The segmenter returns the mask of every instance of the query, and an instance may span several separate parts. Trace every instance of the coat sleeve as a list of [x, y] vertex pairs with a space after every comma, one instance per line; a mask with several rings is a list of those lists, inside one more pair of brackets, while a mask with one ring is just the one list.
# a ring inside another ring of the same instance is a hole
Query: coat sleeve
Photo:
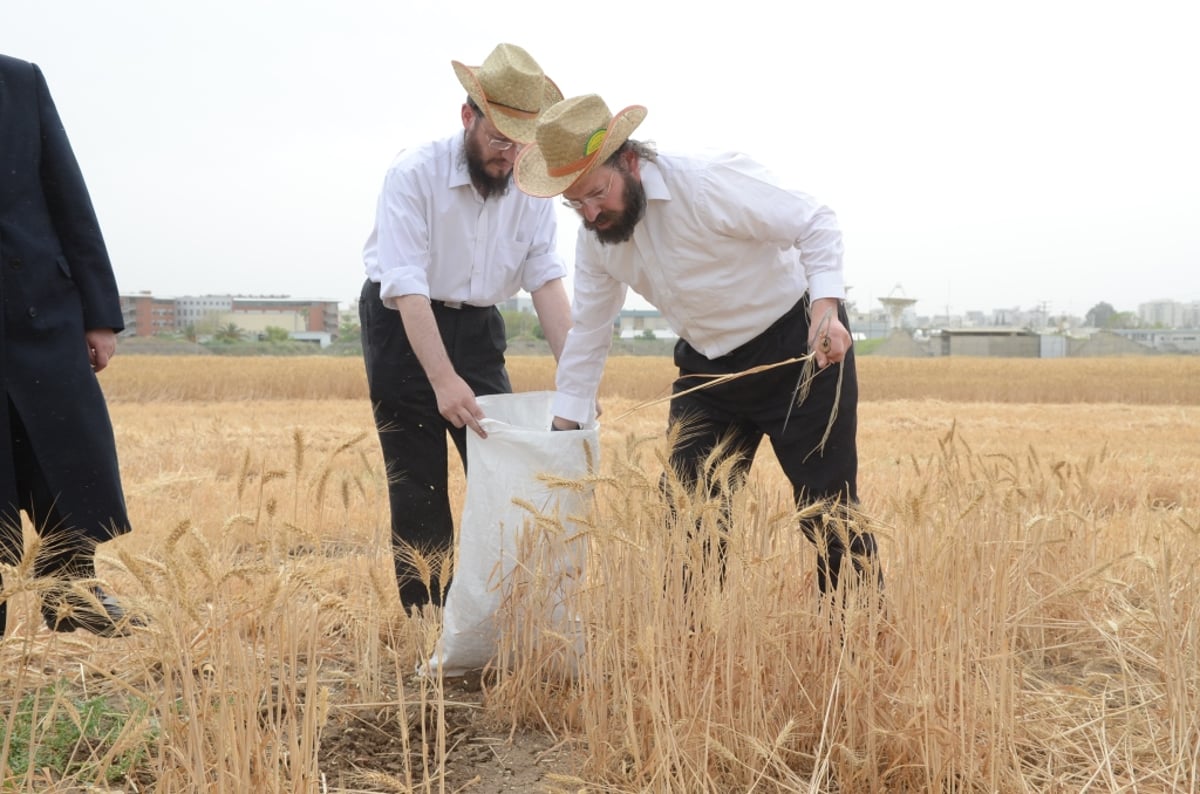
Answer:
[[44, 196], [71, 274], [82, 299], [85, 329], [108, 328], [119, 331], [124, 328], [117, 285], [107, 250], [83, 176], [41, 71], [34, 65], [41, 139], [41, 154], [39, 170]]

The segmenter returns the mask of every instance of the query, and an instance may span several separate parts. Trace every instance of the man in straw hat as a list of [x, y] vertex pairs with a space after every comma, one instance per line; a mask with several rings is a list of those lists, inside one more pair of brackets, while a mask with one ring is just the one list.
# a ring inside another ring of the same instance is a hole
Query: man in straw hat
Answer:
[[[633, 105], [613, 114], [599, 96], [589, 95], [564, 100], [542, 114], [534, 141], [518, 158], [514, 176], [521, 190], [538, 197], [559, 196], [582, 217], [575, 262], [574, 322], [558, 365], [554, 427], [568, 430], [591, 418], [613, 327], [630, 287], [658, 307], [680, 339], [673, 354], [679, 370], [668, 417], [672, 432], [671, 466], [685, 486], [697, 486], [704, 472], [720, 468], [709, 456], [735, 457], [734, 482], [744, 479], [763, 436], [769, 438], [800, 506], [823, 504], [829, 509], [806, 511], [803, 530], [818, 546], [818, 583], [823, 593], [837, 589], [843, 558], [849, 555], [860, 574], [875, 566], [876, 541], [847, 520], [857, 499], [856, 407], [858, 393], [851, 337], [843, 304], [842, 238], [833, 212], [805, 194], [780, 187], [763, 167], [740, 153], [697, 156], [658, 153], [653, 146], [630, 137], [646, 116], [646, 108]], [[756, 371], [697, 391], [707, 377]]]
[[397, 583], [404, 608], [441, 603], [449, 584], [447, 559], [454, 532], [448, 495], [446, 431], [450, 433], [465, 464], [466, 428], [482, 434], [477, 395], [512, 392], [504, 360], [505, 324], [495, 305], [526, 289], [531, 295], [540, 323], [555, 357], [560, 353], [570, 321], [569, 303], [562, 282], [567, 268], [556, 250], [556, 221], [552, 202], [510, 190], [512, 167], [522, 145], [532, 139], [538, 115], [563, 96], [530, 55], [517, 45], [499, 44], [479, 67], [451, 62], [467, 96], [460, 113], [463, 131], [401, 153], [388, 169], [378, 201], [375, 225], [363, 250], [367, 276], [359, 304], [365, 364], [375, 419], [387, 471]]

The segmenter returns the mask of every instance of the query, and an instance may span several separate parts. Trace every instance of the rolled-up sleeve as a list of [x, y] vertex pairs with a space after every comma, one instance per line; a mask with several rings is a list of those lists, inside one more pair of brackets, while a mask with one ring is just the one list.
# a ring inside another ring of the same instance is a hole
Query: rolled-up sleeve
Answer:
[[522, 269], [521, 280], [522, 288], [529, 293], [533, 293], [552, 280], [563, 278], [567, 275], [567, 267], [562, 257], [557, 251], [557, 222], [552, 201], [538, 202], [531, 237], [529, 250]]
[[576, 255], [572, 312], [574, 324], [567, 336], [556, 373], [556, 392], [553, 402], [554, 415], [583, 424], [594, 420], [596, 399], [606, 360], [612, 344], [613, 324], [624, 303], [627, 287], [590, 262], [587, 252], [586, 231], [581, 228]]
[[376, 225], [377, 265], [382, 298], [385, 304], [392, 305], [392, 300], [404, 295], [417, 294], [429, 297], [428, 271], [430, 264], [430, 235], [422, 189], [416, 183], [416, 175], [412, 172], [392, 169], [387, 175], [378, 201]]

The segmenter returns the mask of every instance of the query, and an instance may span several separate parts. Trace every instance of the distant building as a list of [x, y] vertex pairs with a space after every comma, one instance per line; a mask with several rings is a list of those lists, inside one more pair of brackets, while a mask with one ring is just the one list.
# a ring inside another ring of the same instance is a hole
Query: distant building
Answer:
[[1179, 302], [1168, 300], [1161, 300], [1138, 304], [1137, 316], [1143, 325], [1164, 328], [1171, 328], [1178, 327], [1181, 323], [1183, 306]]
[[174, 300], [155, 298], [149, 291], [127, 296], [120, 296], [120, 302], [125, 328], [121, 335], [128, 336], [151, 336], [174, 333], [177, 329], [177, 308]]
[[1164, 329], [1116, 329], [1112, 333], [1157, 352], [1188, 354], [1200, 353], [1200, 329], [1180, 329], [1176, 328]]
[[1166, 329], [1195, 328], [1200, 328], [1200, 301], [1194, 301], [1186, 303], [1166, 299], [1138, 304], [1137, 316], [1143, 326]]
[[614, 335], [623, 338], [635, 338], [645, 336], [649, 333], [660, 339], [674, 338], [678, 336], [671, 330], [665, 317], [657, 309], [643, 310], [623, 309], [614, 324]]
[[1042, 358], [1061, 358], [1066, 357], [1069, 353], [1069, 339], [1066, 335], [1057, 333], [1043, 333], [1039, 335], [1039, 356]]
[[206, 295], [204, 296], [184, 296], [172, 299], [176, 305], [177, 330], [183, 330], [189, 327], [199, 327], [207, 325], [216, 326], [219, 322], [220, 316], [231, 311], [233, 304], [233, 295]]
[[1039, 334], [1025, 328], [997, 327], [983, 328], [944, 329], [930, 336], [930, 352], [936, 356], [974, 356], [1039, 358], [1042, 352], [1042, 343]]
[[1073, 357], [1103, 357], [1126, 356], [1141, 356], [1153, 354], [1155, 351], [1140, 343], [1109, 330], [1087, 329], [1078, 337], [1070, 339], [1068, 354]]
[[891, 320], [887, 311], [882, 308], [877, 308], [861, 311], [847, 303], [847, 310], [851, 333], [856, 340], [883, 338], [887, 337], [890, 332], [890, 326]]
[[966, 311], [960, 320], [962, 321], [956, 325], [959, 327], [982, 327], [990, 324], [990, 316], [979, 310]]
[[289, 334], [290, 339], [297, 341], [309, 342], [317, 345], [322, 349], [327, 347], [332, 344], [334, 337], [332, 333], [325, 331], [315, 331], [313, 332], [297, 332]]
[[247, 332], [261, 333], [270, 327], [282, 328], [292, 334], [314, 334], [327, 333], [336, 337], [339, 325], [339, 309], [337, 301], [329, 300], [293, 298], [289, 296], [246, 296], [224, 295], [185, 296], [173, 298], [156, 298], [148, 291], [120, 297], [126, 328], [123, 334], [127, 336], [148, 336], [179, 333], [191, 330], [203, 334], [232, 323]]
[[248, 330], [263, 331], [270, 327], [282, 328], [291, 333], [322, 332], [337, 333], [339, 321], [338, 303], [334, 301], [296, 299], [285, 296], [275, 297], [238, 297], [233, 298], [229, 315], [232, 322]]
[[532, 297], [526, 294], [519, 294], [496, 305], [500, 311], [509, 311], [534, 312], [534, 307]]

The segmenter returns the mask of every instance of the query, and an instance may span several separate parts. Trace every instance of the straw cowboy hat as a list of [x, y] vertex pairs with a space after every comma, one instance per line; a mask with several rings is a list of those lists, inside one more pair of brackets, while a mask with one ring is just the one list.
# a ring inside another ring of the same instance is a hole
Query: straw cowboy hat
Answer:
[[533, 139], [536, 122], [541, 112], [562, 99], [562, 93], [531, 56], [522, 47], [501, 42], [478, 67], [467, 66], [457, 61], [451, 62], [458, 79], [469, 95], [501, 134], [520, 143], [527, 143]]
[[607, 160], [629, 137], [645, 118], [648, 109], [639, 105], [629, 106], [613, 115], [599, 95], [590, 94], [561, 101], [543, 113], [537, 125], [535, 142], [526, 147], [518, 158], [514, 168], [514, 178], [521, 190], [533, 196], [550, 197], [561, 193]]

